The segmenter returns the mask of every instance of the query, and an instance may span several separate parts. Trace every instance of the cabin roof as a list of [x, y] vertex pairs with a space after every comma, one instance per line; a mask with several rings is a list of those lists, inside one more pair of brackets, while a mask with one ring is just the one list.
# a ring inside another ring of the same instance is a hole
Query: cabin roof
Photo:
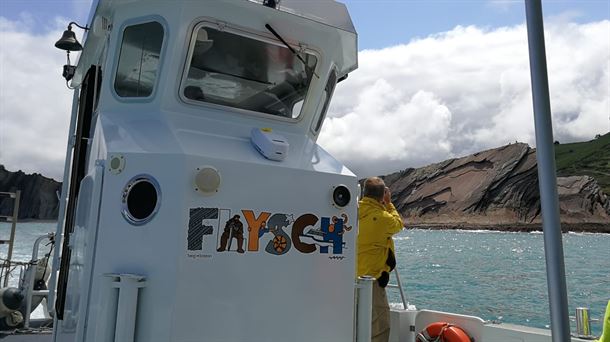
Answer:
[[[292, 0], [281, 0], [279, 5], [278, 10], [306, 18], [355, 34], [356, 31], [345, 4], [332, 0], [318, 0], [314, 1]], [[105, 7], [112, 7], [113, 3], [117, 4], [121, 3], [134, 2], [134, 0], [94, 0], [92, 4], [89, 22], [92, 21], [95, 10], [98, 6], [98, 4], [103, 3]], [[234, 1], [248, 1], [262, 4], [263, 0], [231, 0]], [[147, 0], [138, 0], [144, 2]]]
[[[349, 32], [356, 33], [355, 29], [347, 10], [346, 6], [342, 3], [331, 0], [303, 1], [304, 0], [282, 0], [279, 6], [279, 10], [287, 12], [338, 28]], [[256, 0], [248, 0], [257, 2]]]
[[[344, 52], [345, 64], [339, 72], [341, 76], [350, 72], [357, 67], [357, 58], [350, 56], [357, 52], [356, 32], [345, 4], [331, 0], [317, 0], [313, 1], [293, 0], [281, 0], [277, 10], [281, 12], [318, 23], [343, 33], [339, 34], [353, 41], [346, 46], [346, 52]], [[81, 41], [89, 46], [79, 55], [78, 66], [71, 82], [72, 87], [78, 87], [88, 68], [83, 66], [94, 64], [99, 55], [103, 52], [105, 37], [101, 32], [94, 33], [101, 26], [94, 23], [94, 18], [99, 25], [107, 18], [111, 18], [115, 10], [129, 4], [142, 5], [160, 2], [157, 0], [93, 0], [88, 22], [88, 26], [93, 30], [85, 32]], [[223, 0], [224, 3], [229, 3], [240, 6], [250, 6], [258, 4], [262, 7], [263, 0]], [[194, 0], [183, 0], [175, 2], [189, 2], [193, 4]], [[203, 6], [207, 0], [199, 0]]]

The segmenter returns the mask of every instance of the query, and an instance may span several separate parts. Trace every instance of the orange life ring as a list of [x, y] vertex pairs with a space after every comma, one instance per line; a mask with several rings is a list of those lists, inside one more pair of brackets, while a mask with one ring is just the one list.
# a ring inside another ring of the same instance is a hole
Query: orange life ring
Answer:
[[458, 326], [444, 322], [436, 322], [429, 325], [417, 335], [416, 342], [474, 342], [471, 338], [463, 329]]

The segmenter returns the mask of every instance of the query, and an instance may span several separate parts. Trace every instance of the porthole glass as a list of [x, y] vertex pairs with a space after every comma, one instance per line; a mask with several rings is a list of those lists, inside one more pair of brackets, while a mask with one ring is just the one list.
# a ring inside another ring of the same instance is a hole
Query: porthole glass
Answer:
[[137, 225], [141, 225], [150, 221], [158, 211], [161, 197], [160, 190], [158, 183], [155, 179], [147, 175], [141, 175], [133, 178], [125, 187], [122, 193], [122, 213], [126, 220], [132, 224]]

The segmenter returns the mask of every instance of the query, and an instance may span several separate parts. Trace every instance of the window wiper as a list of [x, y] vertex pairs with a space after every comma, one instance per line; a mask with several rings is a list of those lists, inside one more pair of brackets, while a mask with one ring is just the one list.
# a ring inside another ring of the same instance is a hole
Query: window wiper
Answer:
[[310, 72], [318, 78], [320, 78], [315, 72], [295, 50], [268, 24], [265, 24], [265, 27], [278, 39], [293, 53], [293, 55], [297, 57], [304, 65], [304, 66], [308, 72]]

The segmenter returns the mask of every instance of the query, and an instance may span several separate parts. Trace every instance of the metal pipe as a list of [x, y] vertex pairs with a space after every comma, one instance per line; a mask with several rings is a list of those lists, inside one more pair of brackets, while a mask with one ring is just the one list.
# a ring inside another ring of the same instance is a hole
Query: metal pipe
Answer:
[[358, 299], [357, 302], [357, 319], [356, 323], [357, 327], [356, 338], [356, 342], [370, 342], [372, 333], [372, 289], [375, 278], [368, 276], [358, 277], [357, 286]]
[[33, 291], [35, 276], [37, 271], [38, 261], [38, 254], [39, 246], [42, 241], [46, 239], [51, 239], [52, 233], [40, 236], [35, 241], [32, 254], [32, 258], [30, 264], [29, 269], [26, 275], [27, 279], [26, 284], [26, 305], [24, 328], [27, 329], [29, 328], [32, 300]]
[[5, 218], [8, 222], [12, 222], [11, 227], [10, 236], [8, 240], [0, 240], [0, 244], [8, 244], [8, 248], [7, 257], [0, 266], [0, 280], [3, 280], [2, 287], [8, 287], [8, 284], [11, 273], [12, 260], [12, 256], [15, 238], [16, 226], [18, 219], [19, 206], [20, 196], [21, 191], [17, 190], [16, 192], [0, 192], [0, 195], [8, 195], [13, 201], [13, 212], [11, 216], [0, 215], [0, 218]]
[[590, 322], [589, 313], [589, 309], [585, 307], [577, 307], [576, 310], [576, 317], [575, 315], [576, 323], [576, 333], [578, 337], [590, 338], [591, 336]]
[[541, 0], [526, 0], [525, 2], [533, 102], [536, 139], [538, 176], [541, 202], [543, 231], [546, 261], [547, 280], [550, 309], [552, 341], [557, 342], [570, 341], [570, 330], [565, 272], [557, 189], [552, 126], [545, 49], [544, 33]]
[[20, 200], [21, 191], [17, 190], [14, 194], [14, 198], [13, 211], [10, 237], [9, 241], [7, 257], [6, 261], [7, 265], [7, 270], [4, 278], [4, 282], [3, 286], [7, 287], [10, 276], [10, 272], [14, 243], [16, 230], [16, 226], [18, 219]]
[[55, 308], [55, 300], [57, 275], [60, 265], [60, 258], [63, 239], [63, 224], [65, 217], [66, 206], [70, 175], [71, 153], [74, 143], [74, 136], [79, 98], [79, 88], [75, 88], [73, 95], [73, 99], [71, 117], [68, 134], [68, 139], [65, 158], [63, 180], [61, 192], [60, 205], [58, 214], [58, 218], [55, 236], [56, 247], [54, 250], [52, 261], [52, 269], [49, 281], [49, 296], [47, 300], [49, 314], [53, 315]]
[[395, 267], [394, 272], [397, 283], [397, 287], [399, 290], [399, 291], [403, 305], [403, 309], [406, 310], [408, 310], [409, 304], [403, 289], [399, 274], [397, 269]]

